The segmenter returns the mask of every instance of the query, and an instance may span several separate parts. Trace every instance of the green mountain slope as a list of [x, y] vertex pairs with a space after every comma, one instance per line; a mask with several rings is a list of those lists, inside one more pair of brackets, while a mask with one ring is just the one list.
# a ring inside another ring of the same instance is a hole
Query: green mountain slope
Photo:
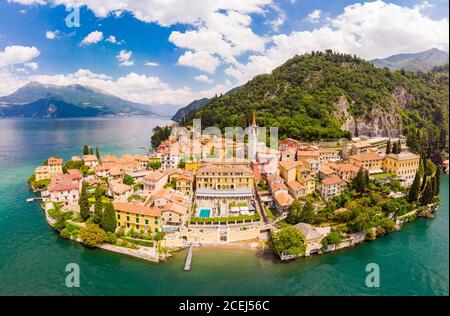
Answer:
[[436, 79], [434, 74], [417, 74], [376, 68], [370, 63], [355, 56], [334, 53], [329, 51], [296, 56], [277, 68], [272, 73], [257, 76], [243, 86], [235, 93], [212, 98], [209, 103], [190, 113], [184, 124], [191, 124], [193, 118], [202, 118], [202, 126], [216, 126], [222, 128], [229, 126], [238, 126], [245, 127], [249, 125], [252, 113], [256, 112], [259, 126], [279, 126], [279, 137], [291, 137], [304, 140], [333, 139], [352, 135], [385, 136], [393, 137], [402, 134], [410, 134], [416, 128], [423, 128], [434, 135], [439, 135], [443, 128], [448, 136], [448, 84]]
[[[206, 98], [202, 98], [202, 99], [195, 100], [186, 106], [178, 110], [175, 114], [171, 119], [178, 122], [183, 122], [184, 118], [188, 116], [190, 112], [192, 112], [198, 109], [203, 106], [207, 105], [210, 100], [210, 99]], [[234, 88], [225, 93], [225, 95], [228, 95], [236, 93], [242, 87], [238, 86]]]

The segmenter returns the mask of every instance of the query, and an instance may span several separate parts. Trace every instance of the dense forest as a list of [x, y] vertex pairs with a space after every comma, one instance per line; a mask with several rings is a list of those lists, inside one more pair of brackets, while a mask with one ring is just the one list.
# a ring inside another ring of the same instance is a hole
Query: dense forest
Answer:
[[202, 118], [202, 126], [216, 126], [222, 128], [229, 126], [248, 127], [253, 111], [257, 116], [259, 126], [278, 126], [280, 138], [290, 137], [308, 141], [323, 139], [350, 138], [352, 133], [342, 130], [343, 120], [336, 113], [336, 105], [339, 99], [345, 98], [349, 105], [348, 111], [351, 116], [357, 119], [363, 118], [370, 121], [373, 108], [379, 109], [384, 116], [392, 115], [399, 118], [399, 124], [395, 127], [411, 139], [416, 138], [418, 132], [425, 141], [435, 139], [443, 143], [444, 147], [448, 136], [448, 66], [437, 67], [428, 73], [416, 73], [375, 68], [371, 63], [355, 56], [336, 53], [328, 50], [324, 52], [315, 52], [294, 57], [274, 70], [271, 74], [258, 75], [237, 90], [227, 95], [215, 96], [205, 105], [188, 113], [181, 122], [185, 125], [192, 124], [193, 118]]

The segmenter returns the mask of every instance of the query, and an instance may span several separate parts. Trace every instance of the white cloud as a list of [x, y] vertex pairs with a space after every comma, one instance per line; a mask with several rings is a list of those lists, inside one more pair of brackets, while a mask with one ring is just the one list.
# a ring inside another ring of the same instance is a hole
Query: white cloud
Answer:
[[103, 40], [103, 33], [100, 31], [94, 31], [90, 33], [82, 40], [81, 45], [88, 45], [97, 43]]
[[121, 50], [118, 55], [116, 55], [117, 60], [119, 61], [119, 65], [122, 66], [130, 66], [134, 65], [134, 63], [131, 59], [132, 53], [132, 51]]
[[198, 75], [193, 78], [197, 81], [207, 83], [211, 83], [214, 81], [207, 76], [205, 75]]
[[39, 56], [40, 52], [36, 47], [30, 47], [15, 45], [11, 46], [7, 46], [3, 51], [0, 51], [0, 68], [5, 67], [10, 65], [21, 64], [28, 62], [35, 58]]
[[322, 11], [317, 9], [313, 11], [307, 16], [306, 20], [312, 23], [319, 23], [322, 13]]
[[50, 31], [46, 31], [46, 35], [45, 33], [46, 38], [51, 40], [56, 39], [56, 38], [59, 33], [59, 31], [58, 30], [54, 31], [48, 30]]
[[115, 44], [117, 43], [116, 37], [112, 35], [111, 35], [105, 40], [108, 42]]
[[[72, 6], [86, 6], [98, 17], [104, 18], [111, 14], [117, 17], [124, 11], [130, 12], [136, 19], [149, 23], [153, 22], [165, 27], [177, 24], [185, 24], [191, 26], [187, 32], [173, 31], [168, 40], [177, 46], [194, 52], [203, 51], [220, 58], [227, 63], [235, 63], [237, 57], [246, 52], [259, 52], [264, 50], [267, 39], [253, 32], [251, 25], [253, 14], [265, 15], [268, 9], [279, 13], [272, 0], [182, 0], [163, 1], [159, 0], [143, 0], [139, 1], [125, 0], [118, 1], [100, 0], [11, 0], [25, 4], [50, 4]], [[274, 28], [278, 28], [285, 20], [280, 16], [271, 23]]]
[[226, 74], [235, 78], [242, 83], [261, 73], [268, 73], [294, 55], [312, 51], [330, 49], [340, 52], [354, 54], [367, 59], [381, 58], [399, 53], [423, 51], [434, 47], [449, 51], [449, 23], [448, 19], [434, 20], [422, 14], [418, 8], [403, 7], [395, 4], [389, 4], [382, 1], [375, 1], [362, 4], [347, 5], [342, 14], [329, 20], [329, 24], [310, 31], [295, 31], [289, 34], [274, 35], [271, 44], [262, 54], [250, 55], [246, 63], [232, 65], [225, 70]]
[[192, 67], [197, 68], [206, 72], [210, 73], [214, 73], [216, 69], [220, 62], [218, 58], [205, 51], [200, 51], [196, 52], [186, 51], [183, 55], [179, 57], [178, 62], [179, 65]]
[[106, 37], [106, 41], [112, 43], [112, 44], [121, 45], [125, 42], [122, 40], [119, 41], [114, 35], [110, 35], [110, 37], [109, 35], [107, 39]]
[[157, 67], [160, 65], [156, 62], [147, 61], [143, 64], [150, 67]]
[[38, 64], [37, 62], [28, 62], [30, 63], [26, 63], [23, 65], [29, 68], [34, 71], [35, 70], [37, 69], [39, 65]]

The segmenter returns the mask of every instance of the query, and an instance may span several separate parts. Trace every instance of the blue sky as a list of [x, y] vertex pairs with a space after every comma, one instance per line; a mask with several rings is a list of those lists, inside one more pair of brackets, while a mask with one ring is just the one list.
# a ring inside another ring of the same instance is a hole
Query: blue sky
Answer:
[[[196, 98], [223, 92], [250, 79], [256, 74], [269, 72], [292, 56], [312, 50], [332, 49], [355, 54], [368, 59], [383, 57], [402, 52], [414, 52], [435, 47], [448, 50], [448, 0], [418, 1], [409, 0], [387, 1], [271, 0], [215, 0], [174, 0], [167, 6], [155, 0], [130, 1], [84, 0], [1, 0], [0, 5], [0, 95], [8, 94], [30, 80], [59, 84], [79, 83], [93, 86], [134, 101], [163, 107], [184, 105]], [[68, 27], [64, 20], [68, 14], [65, 4], [80, 4], [80, 27]]]

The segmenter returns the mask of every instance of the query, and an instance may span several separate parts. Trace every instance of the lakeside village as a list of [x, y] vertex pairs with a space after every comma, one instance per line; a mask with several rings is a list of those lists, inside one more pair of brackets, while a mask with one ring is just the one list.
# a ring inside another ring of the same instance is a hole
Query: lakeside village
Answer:
[[[260, 142], [259, 129], [254, 116], [246, 142], [241, 144], [220, 137], [197, 133], [193, 127], [184, 129], [189, 136], [188, 141], [181, 144], [179, 136], [170, 133], [177, 125], [155, 128], [152, 140], [159, 138], [156, 149], [147, 155], [101, 156], [97, 146], [95, 154], [92, 147], [84, 146], [82, 155], [73, 157], [65, 163], [61, 158], [52, 157], [36, 168], [32, 177], [28, 180], [35, 192], [39, 192], [48, 223], [63, 237], [81, 242], [90, 247], [97, 247], [155, 262], [166, 259], [178, 250], [189, 247], [188, 258], [193, 246], [216, 245], [239, 245], [257, 249], [269, 248], [283, 260], [323, 253], [353, 246], [366, 240], [371, 240], [401, 228], [403, 224], [420, 216], [431, 217], [437, 208], [440, 182], [440, 167], [448, 168], [448, 160], [438, 167], [425, 155], [420, 156], [409, 151], [404, 138], [379, 138], [358, 137], [348, 140], [308, 144], [289, 138], [280, 141], [275, 150]], [[231, 149], [234, 154], [242, 149], [245, 154], [254, 153], [255, 160], [251, 162], [247, 159], [226, 159], [225, 155]], [[197, 136], [201, 147], [189, 138]], [[228, 151], [215, 150], [223, 145]]]

